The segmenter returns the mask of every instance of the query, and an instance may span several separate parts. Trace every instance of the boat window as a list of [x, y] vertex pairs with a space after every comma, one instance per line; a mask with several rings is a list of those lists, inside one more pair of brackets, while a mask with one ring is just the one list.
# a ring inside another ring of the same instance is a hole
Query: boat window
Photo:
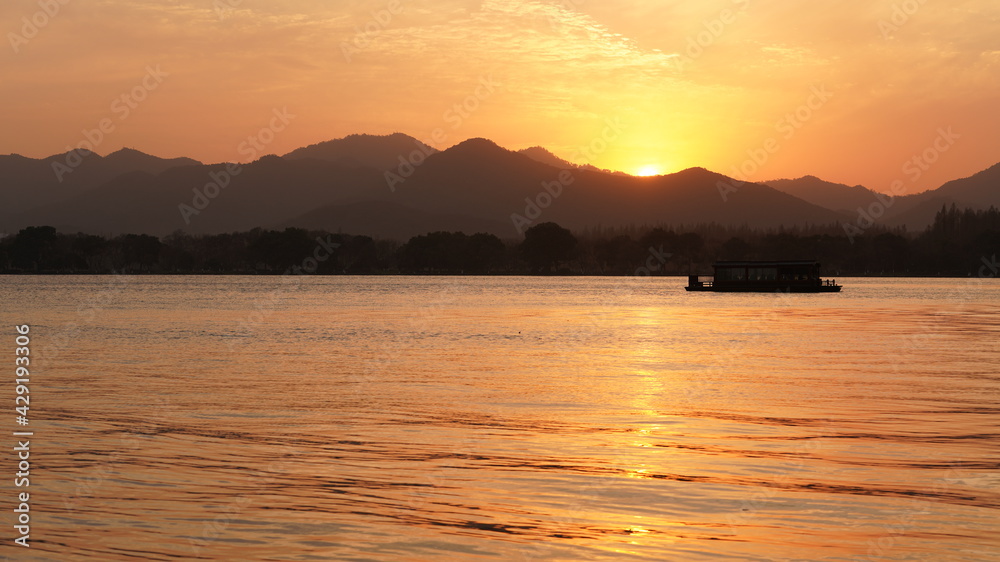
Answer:
[[750, 268], [749, 273], [749, 281], [774, 281], [777, 277], [777, 268], [771, 267], [760, 267], [758, 268]]
[[742, 267], [718, 267], [716, 273], [716, 279], [723, 281], [740, 281], [745, 280], [746, 269]]

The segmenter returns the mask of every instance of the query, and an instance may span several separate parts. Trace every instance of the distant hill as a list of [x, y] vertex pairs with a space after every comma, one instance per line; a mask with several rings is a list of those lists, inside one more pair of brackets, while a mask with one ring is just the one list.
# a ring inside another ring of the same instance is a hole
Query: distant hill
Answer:
[[[387, 191], [382, 173], [375, 170], [316, 160], [289, 161], [276, 156], [266, 156], [253, 163], [241, 166], [238, 176], [227, 176], [225, 163], [175, 168], [156, 175], [137, 172], [117, 178], [77, 198], [37, 208], [22, 214], [17, 226], [48, 224], [66, 232], [142, 233], [162, 235], [178, 230], [201, 234], [230, 232], [272, 226], [343, 198], [365, 197], [369, 191], [378, 188]], [[205, 185], [213, 181], [213, 175], [217, 178], [228, 178], [229, 184], [200, 209], [196, 209], [195, 190], [204, 193]], [[181, 203], [199, 211], [186, 222], [179, 210]]]
[[559, 169], [576, 169], [607, 173], [617, 175], [630, 175], [622, 172], [601, 169], [590, 164], [585, 164], [579, 165], [563, 159], [541, 146], [535, 146], [520, 150], [518, 152], [538, 162], [546, 164]]
[[166, 170], [182, 166], [199, 165], [199, 161], [185, 157], [166, 159], [147, 154], [131, 148], [123, 148], [100, 159], [106, 173], [111, 177], [135, 171], [157, 174]]
[[[910, 231], [921, 231], [932, 223], [937, 212], [944, 205], [949, 206], [954, 203], [958, 208], [987, 209], [991, 206], [1000, 208], [1000, 163], [969, 177], [951, 181], [938, 188], [917, 194], [894, 197], [878, 223], [888, 226], [904, 226]], [[765, 183], [770, 186], [830, 210], [843, 211], [848, 220], [856, 220], [858, 207], [865, 209], [880, 199], [876, 193], [862, 186], [850, 186], [825, 181], [813, 176], [807, 176], [792, 180], [772, 180]]]
[[436, 231], [475, 233], [482, 232], [508, 237], [510, 228], [508, 223], [455, 214], [430, 213], [388, 201], [365, 201], [359, 202], [327, 205], [277, 225], [279, 229], [294, 227], [339, 232], [405, 241], [414, 236]]
[[513, 213], [529, 218], [533, 210], [526, 198], [540, 207], [539, 221], [554, 221], [574, 230], [599, 224], [612, 225], [713, 222], [757, 226], [778, 226], [782, 224], [830, 223], [837, 221], [837, 214], [760, 184], [746, 184], [723, 200], [717, 182], [730, 182], [730, 178], [702, 169], [691, 169], [671, 175], [643, 178], [583, 170], [561, 171], [573, 180], [557, 197], [550, 197], [543, 186], [543, 182], [551, 186], [559, 178], [560, 170], [503, 148], [485, 139], [472, 139], [431, 157], [396, 193], [402, 203], [420, 209], [466, 214], [511, 223], [510, 235], [517, 235], [510, 217]]
[[[756, 227], [828, 224], [854, 218], [852, 208], [872, 203], [875, 195], [863, 188], [833, 184], [811, 177], [773, 182], [780, 186], [739, 182], [700, 167], [657, 177], [636, 177], [576, 167], [538, 147], [514, 153], [486, 139], [471, 139], [440, 152], [400, 133], [384, 136], [356, 135], [299, 149], [282, 157], [270, 155], [239, 167], [237, 175], [228, 175], [226, 164], [205, 165], [189, 159], [164, 160], [129, 149], [103, 157], [92, 153], [59, 185], [50, 165], [66, 155], [37, 160], [14, 155], [0, 158], [0, 198], [5, 202], [0, 231], [12, 232], [29, 225], [52, 225], [64, 232], [167, 234], [178, 229], [197, 234], [295, 226], [399, 239], [436, 230], [492, 233], [505, 238], [518, 238], [521, 229], [550, 220], [577, 231], [592, 226], [671, 225], [704, 223]], [[884, 219], [926, 225], [944, 200], [974, 201], [979, 206], [996, 200], [998, 166], [944, 186], [938, 191], [898, 198]], [[195, 196], [218, 180], [226, 185], [209, 196]], [[419, 150], [418, 165], [398, 166]], [[722, 197], [719, 185], [739, 185]], [[179, 208], [186, 205], [186, 221]]]
[[519, 150], [518, 152], [538, 162], [550, 165], [550, 166], [562, 169], [575, 169], [579, 167], [575, 164], [560, 158], [548, 150], [540, 146], [535, 146]]
[[915, 195], [914, 197], [922, 200], [926, 200], [935, 197], [948, 198], [960, 202], [960, 205], [984, 209], [992, 206], [1000, 208], [1000, 162], [992, 167], [966, 178], [954, 180], [946, 183], [936, 190]]
[[401, 133], [395, 133], [389, 135], [381, 136], [361, 134], [350, 135], [341, 139], [326, 141], [297, 149], [285, 155], [284, 159], [295, 160], [309, 158], [351, 165], [372, 167], [378, 170], [387, 170], [397, 168], [400, 156], [406, 156], [415, 150], [419, 150], [425, 155], [436, 153], [437, 150], [414, 138]]
[[81, 150], [74, 153], [60, 154], [41, 159], [30, 158], [15, 154], [9, 155], [0, 155], [0, 221], [7, 223], [19, 214], [43, 205], [66, 201], [84, 194], [122, 175], [134, 172], [157, 174], [175, 167], [199, 165], [198, 161], [188, 158], [162, 159], [127, 147], [103, 157], [93, 152]]
[[874, 192], [860, 185], [852, 186], [824, 181], [814, 176], [808, 175], [797, 179], [782, 179], [768, 181], [764, 183], [778, 190], [789, 194], [806, 201], [833, 211], [846, 211], [853, 212], [860, 206], [866, 206], [871, 203], [875, 196]]
[[909, 232], [921, 232], [933, 223], [936, 215], [943, 206], [949, 206], [953, 203], [964, 208], [968, 207], [948, 198], [939, 196], [919, 198], [915, 196], [898, 197], [879, 222], [881, 224], [892, 227], [905, 226]]
[[942, 207], [954, 204], [959, 208], [968, 208], [983, 210], [993, 207], [1000, 208], [1000, 163], [969, 177], [948, 182], [937, 189], [899, 198], [889, 210], [883, 220], [885, 224], [892, 226], [904, 225], [910, 230], [922, 230], [932, 223], [936, 214]]

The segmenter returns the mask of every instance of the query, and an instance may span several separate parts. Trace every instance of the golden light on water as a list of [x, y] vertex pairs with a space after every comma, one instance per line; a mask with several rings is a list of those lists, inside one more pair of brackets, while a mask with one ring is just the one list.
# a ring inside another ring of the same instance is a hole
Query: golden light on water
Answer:
[[[625, 288], [618, 277], [466, 278], [468, 291], [446, 278], [311, 276], [226, 364], [198, 367], [199, 386], [177, 384], [170, 353], [186, 362], [225, 353], [230, 333], [256, 305], [283, 286], [277, 278], [198, 276], [175, 281], [159, 276], [137, 276], [119, 290], [128, 308], [97, 313], [47, 369], [51, 408], [80, 413], [79, 425], [38, 422], [53, 442], [39, 512], [54, 514], [47, 527], [60, 543], [39, 543], [46, 553], [94, 548], [101, 560], [126, 560], [137, 543], [159, 558], [190, 558], [196, 545], [203, 560], [283, 558], [302, 549], [330, 559], [362, 558], [378, 547], [387, 559], [447, 558], [457, 552], [495, 552], [498, 559], [710, 559], [863, 559], [867, 557], [947, 559], [947, 549], [997, 550], [994, 444], [982, 414], [995, 403], [995, 384], [974, 367], [1000, 362], [992, 336], [1000, 331], [1000, 282], [986, 282], [954, 301], [955, 279], [853, 279], [851, 292], [785, 301], [776, 316], [774, 296], [689, 299], [679, 279], [652, 277]], [[89, 277], [6, 278], [0, 278], [0, 309], [56, 326], [77, 314], [78, 303], [100, 293], [108, 281]], [[277, 430], [264, 365], [296, 380], [281, 391], [295, 413]], [[104, 478], [80, 495], [75, 486], [96, 472], [78, 459], [102, 450], [122, 452], [109, 460], [124, 478]], [[134, 364], [80, 362], [101, 351], [106, 335], [117, 329], [136, 335], [123, 343]], [[940, 300], [950, 312], [944, 337], [925, 338], [929, 303]], [[105, 513], [114, 513], [123, 524], [93, 540]], [[961, 410], [946, 416], [925, 406], [942, 397]], [[161, 514], [155, 525], [131, 525], [150, 510]], [[366, 529], [321, 542], [332, 529]], [[877, 421], [878, 432], [858, 431], [868, 419]], [[144, 439], [121, 423], [136, 419]], [[294, 442], [278, 441], [276, 432], [294, 432]], [[41, 302], [49, 308], [31, 313], [28, 304]], [[185, 430], [194, 411], [199, 429]], [[871, 384], [888, 367], [894, 375]], [[228, 298], [225, 308], [204, 306]], [[921, 341], [903, 350], [899, 341]], [[267, 362], [287, 355], [296, 361]]]

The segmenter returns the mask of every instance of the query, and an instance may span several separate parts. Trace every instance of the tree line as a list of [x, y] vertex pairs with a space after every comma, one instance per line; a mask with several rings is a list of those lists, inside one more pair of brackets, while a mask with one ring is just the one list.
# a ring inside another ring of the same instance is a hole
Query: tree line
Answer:
[[1000, 210], [960, 210], [954, 206], [941, 208], [931, 226], [920, 234], [874, 226], [861, 235], [847, 235], [841, 225], [764, 229], [706, 224], [675, 229], [660, 227], [591, 228], [575, 234], [553, 222], [542, 223], [527, 229], [523, 240], [504, 240], [485, 233], [434, 232], [414, 237], [404, 243], [356, 235], [291, 228], [279, 231], [262, 229], [218, 235], [193, 235], [177, 232], [162, 238], [138, 233], [106, 237], [81, 233], [61, 233], [51, 226], [30, 227], [0, 239], [0, 272], [11, 274], [69, 273], [228, 274], [277, 274], [293, 272], [324, 274], [462, 274], [483, 275], [546, 274], [597, 275], [680, 275], [711, 272], [711, 263], [717, 260], [819, 259], [825, 275], [856, 276], [974, 276], [984, 263], [995, 264], [1000, 241]]

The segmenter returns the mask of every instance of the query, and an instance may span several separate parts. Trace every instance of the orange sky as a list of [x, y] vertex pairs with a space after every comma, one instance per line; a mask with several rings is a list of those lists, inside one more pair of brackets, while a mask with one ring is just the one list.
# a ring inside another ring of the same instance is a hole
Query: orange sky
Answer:
[[[102, 155], [127, 146], [164, 157], [189, 156], [206, 162], [246, 160], [236, 147], [270, 123], [276, 109], [295, 116], [282, 130], [267, 135], [266, 151], [281, 154], [301, 146], [354, 133], [408, 133], [442, 149], [470, 137], [487, 137], [512, 150], [541, 144], [564, 158], [633, 173], [669, 172], [695, 166], [758, 180], [806, 175], [887, 191], [892, 180], [904, 180], [909, 192], [932, 188], [949, 179], [967, 176], [1000, 161], [1000, 4], [992, 0], [849, 0], [804, 2], [791, 0], [608, 1], [588, 0], [285, 0], [279, 3], [256, 0], [131, 1], [113, 0], [9, 0], [0, 4], [0, 27], [7, 43], [0, 49], [0, 152], [39, 157], [62, 152], [86, 139], [85, 132], [105, 125], [106, 133], [89, 135]], [[918, 168], [906, 162], [927, 150], [934, 162]]]

